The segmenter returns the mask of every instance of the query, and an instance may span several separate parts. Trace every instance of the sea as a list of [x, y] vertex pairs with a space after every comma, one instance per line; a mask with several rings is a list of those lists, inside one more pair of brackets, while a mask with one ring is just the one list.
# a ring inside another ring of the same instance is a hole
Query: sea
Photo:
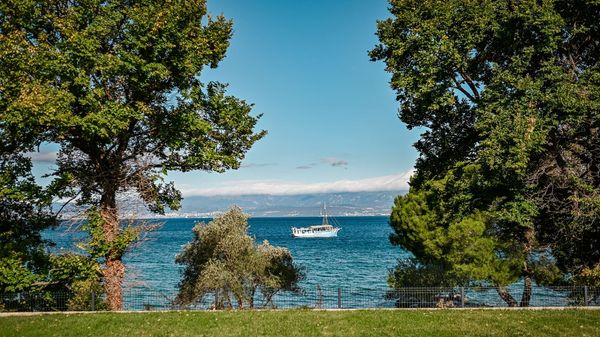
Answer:
[[[282, 294], [276, 301], [278, 307], [292, 307], [305, 306], [334, 308], [343, 306], [349, 308], [393, 307], [395, 303], [393, 299], [384, 299], [388, 290], [387, 279], [389, 271], [394, 268], [398, 260], [409, 258], [411, 254], [389, 243], [389, 237], [392, 231], [388, 223], [389, 218], [384, 216], [346, 217], [330, 218], [334, 225], [341, 228], [336, 238], [292, 238], [291, 227], [304, 227], [321, 223], [321, 217], [258, 217], [249, 219], [249, 232], [258, 245], [266, 239], [271, 245], [289, 248], [296, 263], [304, 267], [306, 277], [300, 284], [304, 295]], [[124, 257], [127, 272], [124, 284], [124, 306], [130, 310], [148, 309], [148, 305], [164, 309], [172, 308], [171, 301], [177, 293], [183, 267], [175, 263], [176, 256], [193, 237], [192, 228], [199, 222], [207, 222], [211, 219], [177, 218], [169, 219], [143, 220], [159, 226], [151, 232]], [[552, 290], [534, 285], [531, 306], [565, 306], [575, 304], [573, 294], [582, 293], [582, 289], [563, 288]], [[74, 229], [73, 225], [66, 224], [53, 230], [44, 232], [44, 236], [57, 244], [52, 248], [56, 252], [77, 251], [77, 243], [85, 239], [85, 234]], [[506, 306], [493, 287], [476, 286], [464, 290], [468, 306]], [[515, 298], [520, 298], [523, 284], [519, 281], [508, 288]], [[209, 308], [212, 300], [209, 296], [199, 304], [199, 308]], [[599, 306], [600, 296], [594, 299]]]
[[[395, 266], [397, 259], [407, 257], [408, 253], [390, 244], [388, 237], [393, 232], [388, 222], [390, 218], [383, 216], [364, 216], [356, 217], [347, 216], [330, 218], [341, 229], [336, 238], [292, 238], [291, 227], [304, 227], [321, 223], [321, 217], [265, 217], [249, 219], [249, 234], [255, 238], [257, 245], [266, 240], [273, 245], [287, 248], [291, 251], [294, 261], [305, 268], [306, 277], [301, 283], [302, 288], [311, 289], [318, 287], [323, 289], [350, 288], [359, 290], [386, 289], [388, 271]], [[160, 224], [157, 229], [147, 234], [144, 240], [125, 255], [124, 260], [127, 270], [125, 288], [141, 288], [166, 293], [175, 293], [181, 277], [182, 266], [175, 263], [176, 256], [193, 237], [192, 229], [197, 222], [209, 222], [211, 219], [175, 218], [167, 219], [146, 220], [151, 223]], [[72, 226], [65, 226], [45, 233], [46, 237], [56, 243], [55, 251], [69, 251], [76, 250], [75, 245], [84, 238], [80, 232], [74, 231]]]

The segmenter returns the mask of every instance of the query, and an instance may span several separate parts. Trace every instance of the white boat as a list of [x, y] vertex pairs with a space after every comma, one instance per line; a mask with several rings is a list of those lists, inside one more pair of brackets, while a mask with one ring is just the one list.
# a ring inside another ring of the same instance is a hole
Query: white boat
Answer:
[[337, 233], [341, 228], [329, 224], [328, 217], [324, 206], [323, 218], [323, 222], [321, 225], [317, 225], [306, 227], [302, 227], [298, 228], [296, 227], [292, 227], [292, 236], [300, 238], [322, 238], [337, 237]]

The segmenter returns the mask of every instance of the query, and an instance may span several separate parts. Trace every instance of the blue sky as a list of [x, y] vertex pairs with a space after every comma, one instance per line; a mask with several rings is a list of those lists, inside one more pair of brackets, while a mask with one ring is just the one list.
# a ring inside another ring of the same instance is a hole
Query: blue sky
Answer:
[[269, 133], [249, 151], [240, 169], [221, 174], [204, 172], [170, 173], [167, 180], [173, 180], [185, 195], [239, 194], [260, 193], [283, 194], [404, 189], [417, 155], [412, 145], [418, 139], [418, 131], [408, 131], [397, 117], [398, 102], [388, 84], [390, 75], [384, 71], [383, 62], [370, 62], [367, 52], [377, 43], [376, 20], [389, 17], [386, 0], [321, 1], [257, 0], [251, 1], [229, 0], [207, 0], [208, 10], [213, 15], [223, 14], [234, 21], [234, 34], [226, 57], [216, 69], [205, 69], [200, 78], [204, 81], [215, 80], [229, 84], [228, 93], [254, 104], [253, 114], [264, 114], [257, 126]]

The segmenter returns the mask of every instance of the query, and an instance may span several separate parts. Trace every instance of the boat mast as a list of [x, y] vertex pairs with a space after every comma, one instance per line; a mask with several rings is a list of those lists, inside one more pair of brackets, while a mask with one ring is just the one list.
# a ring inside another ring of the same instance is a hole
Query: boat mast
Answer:
[[328, 220], [328, 218], [326, 209], [326, 205], [324, 202], [323, 207], [323, 217], [324, 215], [323, 221], [323, 225], [329, 225]]

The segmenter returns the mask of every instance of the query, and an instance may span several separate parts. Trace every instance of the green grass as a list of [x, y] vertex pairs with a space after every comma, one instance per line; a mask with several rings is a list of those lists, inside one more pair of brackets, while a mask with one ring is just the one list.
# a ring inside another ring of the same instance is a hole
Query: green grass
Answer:
[[579, 336], [600, 336], [600, 310], [421, 310], [415, 311], [395, 310], [331, 311], [286, 310], [280, 311], [183, 312], [140, 313], [57, 314], [47, 315], [0, 317], [0, 336], [59, 336], [64, 337], [105, 336], [209, 336], [213, 337], [226, 336]]

